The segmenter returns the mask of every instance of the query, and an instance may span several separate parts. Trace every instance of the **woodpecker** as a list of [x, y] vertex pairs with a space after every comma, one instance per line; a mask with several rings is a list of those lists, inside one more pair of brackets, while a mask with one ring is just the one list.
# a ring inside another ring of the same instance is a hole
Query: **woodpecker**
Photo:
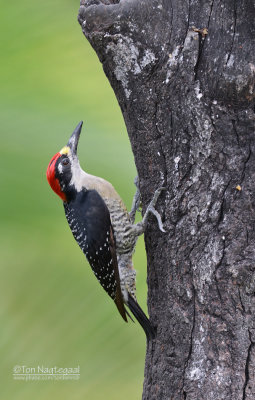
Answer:
[[154, 338], [155, 332], [150, 322], [136, 300], [135, 272], [132, 261], [132, 257], [138, 236], [143, 233], [150, 213], [156, 216], [160, 230], [164, 232], [163, 225], [159, 214], [154, 207], [161, 192], [164, 188], [160, 187], [155, 193], [147, 209], [141, 222], [134, 224], [135, 214], [139, 204], [139, 192], [138, 188], [131, 212], [129, 214], [122, 200], [111, 184], [107, 181], [99, 177], [91, 175], [81, 169], [77, 154], [77, 148], [83, 122], [81, 121], [74, 130], [66, 146], [53, 156], [47, 168], [47, 179], [54, 192], [60, 197], [63, 202], [66, 217], [74, 238], [85, 255], [96, 277], [104, 289], [116, 304], [117, 308], [123, 319], [127, 322], [127, 316], [131, 317], [125, 306], [127, 306], [144, 330], [148, 340]]

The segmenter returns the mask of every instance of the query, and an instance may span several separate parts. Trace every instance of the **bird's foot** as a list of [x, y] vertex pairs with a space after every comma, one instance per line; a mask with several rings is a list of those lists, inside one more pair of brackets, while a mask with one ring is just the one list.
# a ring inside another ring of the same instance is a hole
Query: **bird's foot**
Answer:
[[163, 190], [167, 190], [166, 189], [165, 187], [159, 187], [155, 192], [153, 197], [146, 210], [143, 220], [144, 225], [146, 225], [148, 219], [149, 213], [151, 213], [156, 217], [158, 224], [159, 229], [163, 232], [166, 232], [163, 227], [163, 225], [161, 217], [159, 213], [155, 208], [158, 198]]

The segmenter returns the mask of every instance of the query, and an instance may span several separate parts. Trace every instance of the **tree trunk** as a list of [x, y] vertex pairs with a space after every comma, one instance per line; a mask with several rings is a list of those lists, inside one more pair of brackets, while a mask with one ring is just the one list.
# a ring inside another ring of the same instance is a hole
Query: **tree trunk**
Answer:
[[163, 185], [167, 188], [158, 201], [157, 208], [162, 216], [166, 233], [159, 232], [155, 218], [151, 218], [145, 236], [148, 259], [148, 307], [151, 320], [158, 330], [156, 340], [147, 347], [143, 400], [185, 399], [190, 400], [214, 399], [255, 400], [255, 147], [253, 102], [254, 64], [254, 4], [252, 0], [120, 0], [81, 0], [79, 20], [85, 35], [97, 53], [121, 107], [130, 139], [139, 176], [144, 210], [156, 188]]

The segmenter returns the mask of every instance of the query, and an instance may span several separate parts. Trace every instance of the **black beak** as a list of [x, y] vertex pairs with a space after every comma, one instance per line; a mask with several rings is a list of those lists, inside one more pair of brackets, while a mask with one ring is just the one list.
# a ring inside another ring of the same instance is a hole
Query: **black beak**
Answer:
[[79, 140], [82, 127], [83, 123], [83, 121], [81, 121], [77, 126], [71, 136], [67, 144], [67, 145], [71, 150], [72, 154], [77, 154], [77, 148]]

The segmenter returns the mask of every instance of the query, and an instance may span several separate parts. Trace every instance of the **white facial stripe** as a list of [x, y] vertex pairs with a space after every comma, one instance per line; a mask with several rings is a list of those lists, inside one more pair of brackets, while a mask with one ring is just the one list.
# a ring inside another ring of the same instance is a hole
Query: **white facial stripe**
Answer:
[[58, 170], [61, 175], [63, 171], [63, 167], [61, 163], [59, 163], [58, 166]]

